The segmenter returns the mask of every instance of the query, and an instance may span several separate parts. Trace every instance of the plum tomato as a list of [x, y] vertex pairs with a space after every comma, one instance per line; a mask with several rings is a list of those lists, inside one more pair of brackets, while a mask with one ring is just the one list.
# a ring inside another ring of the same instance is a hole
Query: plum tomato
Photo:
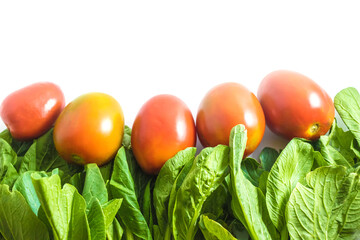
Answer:
[[246, 127], [248, 139], [244, 156], [251, 154], [257, 147], [260, 143], [264, 134], [265, 128], [265, 120], [263, 111], [259, 102], [255, 95], [239, 83], [232, 82], [228, 82], [216, 86], [209, 91], [202, 100], [199, 107], [196, 120], [196, 125], [197, 131], [200, 141], [204, 147], [213, 146], [220, 144], [229, 145], [229, 137], [231, 130], [235, 125], [242, 124]]
[[327, 133], [331, 126], [334, 120], [335, 112], [333, 101], [323, 89], [308, 77], [296, 72], [285, 70], [279, 70], [270, 73], [263, 79], [258, 89], [258, 97], [263, 109], [268, 127], [275, 133], [288, 139], [296, 137], [304, 138], [310, 140], [314, 140]]
[[1, 118], [13, 137], [18, 140], [30, 140], [39, 137], [50, 129], [65, 106], [65, 101], [64, 94], [58, 86], [50, 82], [38, 82], [40, 83], [35, 83], [20, 89], [12, 93], [5, 98], [2, 103], [0, 109]]
[[141, 108], [137, 115], [133, 124], [132, 131], [131, 143], [134, 155], [136, 159], [143, 171], [149, 174], [157, 174], [165, 162], [172, 157], [179, 151], [188, 147], [192, 147], [196, 145], [196, 132], [194, 120], [191, 112], [184, 102], [178, 98], [171, 95], [164, 94], [155, 96], [146, 102]]
[[61, 157], [70, 162], [82, 165], [90, 163], [95, 163], [100, 166], [110, 161], [114, 157], [121, 145], [124, 131], [124, 118], [122, 109], [119, 103], [111, 96], [104, 93], [88, 93], [78, 97], [67, 105], [56, 121], [53, 134], [54, 144]]

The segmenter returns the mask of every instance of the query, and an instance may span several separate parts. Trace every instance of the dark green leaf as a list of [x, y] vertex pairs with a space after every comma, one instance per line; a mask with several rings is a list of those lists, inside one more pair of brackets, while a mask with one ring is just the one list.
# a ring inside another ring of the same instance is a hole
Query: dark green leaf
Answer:
[[91, 201], [92, 201], [92, 198], [97, 198], [100, 204], [101, 205], [105, 204], [108, 200], [108, 196], [107, 189], [98, 166], [94, 163], [90, 164], [86, 164], [85, 169], [86, 174], [82, 194], [88, 206], [89, 206]]
[[19, 175], [15, 167], [14, 167], [18, 161], [17, 156], [16, 154], [8, 143], [4, 139], [0, 138], [0, 184], [6, 184], [12, 187]]
[[125, 125], [124, 129], [124, 133], [123, 137], [122, 144], [126, 149], [130, 149], [131, 147], [131, 132], [132, 132], [131, 128], [126, 125]]
[[261, 175], [264, 171], [264, 169], [260, 167], [260, 164], [255, 159], [251, 158], [246, 158], [242, 161], [241, 166], [241, 168], [244, 174], [244, 175], [254, 186], [259, 187], [259, 180]]
[[142, 239], [152, 239], [150, 230], [144, 217], [140, 210], [140, 207], [138, 202], [136, 193], [134, 180], [131, 173], [130, 168], [129, 161], [134, 161], [134, 159], [129, 159], [124, 147], [121, 147], [118, 152], [115, 158], [114, 162], [114, 166], [112, 176], [110, 182], [110, 186], [111, 192], [113, 197], [121, 199], [122, 197], [123, 202], [119, 211], [118, 216], [122, 221], [126, 228], [126, 234], [129, 234], [128, 230], [133, 234]]
[[279, 152], [272, 148], [266, 147], [261, 151], [261, 152], [259, 156], [260, 162], [261, 160], [261, 164], [263, 168], [263, 169], [269, 172], [270, 171], [272, 167], [279, 155]]

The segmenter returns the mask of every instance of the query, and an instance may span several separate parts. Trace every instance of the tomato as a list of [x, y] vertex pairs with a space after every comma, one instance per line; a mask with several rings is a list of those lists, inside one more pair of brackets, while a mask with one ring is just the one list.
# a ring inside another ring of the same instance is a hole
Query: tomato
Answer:
[[165, 95], [157, 95], [146, 102], [141, 108], [137, 115], [133, 124], [131, 143], [134, 155], [141, 168], [148, 174], [157, 174], [165, 162], [172, 157], [179, 151], [188, 147], [192, 147], [196, 145], [196, 132], [194, 120], [192, 114], [184, 102], [175, 96], [163, 94]]
[[3, 101], [0, 108], [1, 108], [0, 112], [2, 120], [14, 138], [20, 140], [30, 140], [40, 136], [50, 129], [65, 106], [65, 100], [62, 90], [56, 85], [49, 82], [40, 82], [25, 87], [14, 92], [7, 96]]
[[67, 105], [56, 121], [53, 134], [54, 142], [55, 146], [61, 157], [70, 162], [83, 165], [90, 163], [95, 163], [100, 166], [111, 160], [115, 155], [121, 145], [124, 131], [124, 118], [121, 106], [113, 97], [103, 93], [88, 93], [77, 98]]
[[231, 130], [235, 125], [242, 124], [247, 128], [247, 144], [244, 156], [251, 154], [257, 147], [260, 143], [264, 134], [265, 128], [265, 120], [262, 108], [255, 95], [239, 83], [227, 82], [214, 87], [205, 95], [200, 104], [197, 115], [196, 126], [200, 141], [204, 147], [213, 146], [220, 144], [229, 145], [229, 137]]
[[325, 91], [311, 79], [299, 73], [285, 70], [278, 70], [267, 75], [262, 81], [258, 89], [258, 97], [265, 113], [266, 121], [269, 128], [275, 133], [289, 139], [295, 137], [299, 137], [311, 140], [317, 139], [328, 131], [333, 123], [335, 112], [333, 101]]

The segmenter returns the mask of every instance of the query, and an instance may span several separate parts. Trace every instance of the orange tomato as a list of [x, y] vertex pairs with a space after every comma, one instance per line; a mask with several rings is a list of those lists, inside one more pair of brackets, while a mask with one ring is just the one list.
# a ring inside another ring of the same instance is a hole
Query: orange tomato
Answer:
[[57, 120], [55, 124], [53, 136], [55, 146], [61, 157], [70, 162], [83, 165], [89, 163], [95, 163], [102, 166], [113, 158], [121, 145], [124, 131], [124, 118], [121, 106], [113, 97], [103, 93], [88, 93], [77, 98], [67, 105]]

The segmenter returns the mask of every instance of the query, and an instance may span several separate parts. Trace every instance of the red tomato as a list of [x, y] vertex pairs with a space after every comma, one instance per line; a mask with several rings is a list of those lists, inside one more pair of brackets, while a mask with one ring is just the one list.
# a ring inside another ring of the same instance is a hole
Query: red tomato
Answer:
[[261, 83], [258, 90], [258, 97], [263, 108], [268, 126], [273, 132], [289, 139], [295, 137], [299, 137], [314, 140], [325, 134], [330, 128], [333, 122], [335, 113], [334, 105], [332, 100], [326, 92], [322, 88], [309, 78], [299, 73], [283, 70], [279, 70], [271, 73], [266, 76]]
[[245, 152], [245, 156], [251, 154], [257, 147], [261, 141], [265, 130], [265, 120], [262, 108], [255, 95], [243, 86], [237, 83], [227, 82], [214, 87], [206, 94], [201, 103], [198, 110], [196, 122], [196, 127], [200, 141], [204, 147], [213, 146], [220, 144], [229, 145], [229, 137], [231, 130], [235, 125], [242, 124], [246, 127], [248, 139]]
[[165, 162], [176, 154], [177, 152], [186, 148], [195, 146], [196, 142], [196, 131], [193, 116], [185, 103], [175, 96], [169, 95], [157, 95], [146, 102], [142, 107], [138, 113], [133, 124], [132, 131], [131, 143], [134, 155], [140, 166], [146, 173], [153, 174], [157, 174]]
[[12, 93], [4, 99], [0, 107], [1, 117], [6, 126], [14, 138], [20, 140], [30, 140], [40, 136], [50, 129], [61, 112], [65, 105], [65, 98], [60, 88], [55, 84], [48, 82], [40, 82], [27, 86]]
[[117, 101], [112, 97], [103, 93], [88, 93], [77, 98], [67, 105], [56, 121], [53, 136], [55, 146], [60, 155], [69, 162], [83, 165], [89, 163], [95, 163], [100, 166], [106, 163], [112, 159], [120, 147], [122, 142], [124, 127], [124, 119], [121, 107]]

